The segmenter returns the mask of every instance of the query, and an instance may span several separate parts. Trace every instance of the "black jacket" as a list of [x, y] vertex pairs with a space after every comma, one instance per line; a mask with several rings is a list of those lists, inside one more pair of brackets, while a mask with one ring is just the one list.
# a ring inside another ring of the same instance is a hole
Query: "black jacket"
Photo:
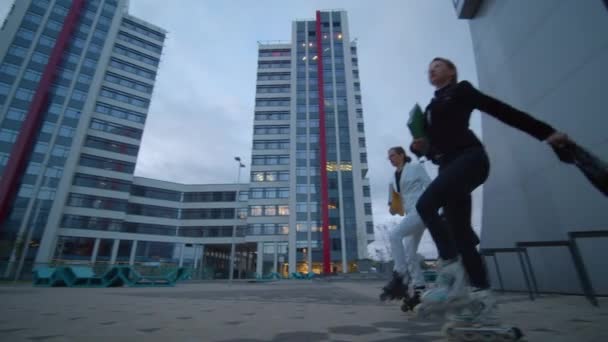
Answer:
[[544, 140], [555, 131], [552, 127], [498, 100], [484, 94], [475, 88], [467, 81], [462, 81], [456, 84], [452, 84], [435, 91], [435, 96], [425, 110], [425, 128], [430, 147], [427, 157], [434, 159], [442, 155], [451, 154], [473, 146], [481, 146], [482, 144], [469, 127], [469, 121], [471, 113], [475, 109], [482, 111], [511, 126], [526, 132], [539, 140]]

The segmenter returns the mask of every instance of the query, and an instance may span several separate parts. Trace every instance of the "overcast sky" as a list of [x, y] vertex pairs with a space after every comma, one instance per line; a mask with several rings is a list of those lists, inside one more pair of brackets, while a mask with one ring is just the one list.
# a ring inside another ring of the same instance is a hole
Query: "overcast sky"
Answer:
[[[241, 156], [248, 167], [241, 177], [242, 182], [248, 181], [251, 156], [257, 61], [257, 41], [276, 40], [288, 41], [291, 36], [291, 21], [298, 19], [314, 18], [315, 10], [344, 9], [348, 13], [351, 38], [358, 40], [358, 56], [373, 204], [374, 220], [377, 225], [396, 220], [387, 213], [386, 190], [392, 171], [387, 159], [387, 148], [397, 145], [408, 146], [411, 140], [406, 127], [407, 113], [414, 103], [427, 104], [433, 92], [426, 75], [428, 63], [433, 57], [442, 56], [453, 60], [459, 68], [459, 76], [477, 85], [477, 80], [468, 23], [457, 19], [450, 0], [391, 0], [373, 1], [257, 0], [208, 1], [194, 0], [131, 0], [129, 13], [163, 28], [168, 32], [135, 173], [139, 176], [182, 183], [196, 184], [237, 182], [237, 166], [233, 156]], [[430, 256], [436, 253], [427, 233], [422, 246], [423, 253]], [[0, 18], [4, 18], [12, 0], [0, 0]], [[478, 227], [479, 217], [479, 195], [476, 199], [474, 223]], [[480, 134], [479, 116], [475, 115], [471, 125]], [[429, 165], [429, 173], [433, 176], [437, 171]]]

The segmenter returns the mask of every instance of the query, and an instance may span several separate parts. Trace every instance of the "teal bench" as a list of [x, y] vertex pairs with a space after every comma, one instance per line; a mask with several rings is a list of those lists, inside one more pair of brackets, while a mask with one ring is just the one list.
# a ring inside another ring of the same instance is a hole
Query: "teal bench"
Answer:
[[52, 267], [44, 266], [36, 266], [33, 270], [33, 285], [40, 287], [49, 287], [53, 286], [56, 282], [54, 275], [56, 269]]
[[[72, 287], [84, 287], [91, 286], [91, 280], [97, 277], [91, 267], [83, 266], [68, 266], [59, 268], [59, 271], [65, 282], [67, 286]], [[101, 283], [100, 286], [104, 286]]]

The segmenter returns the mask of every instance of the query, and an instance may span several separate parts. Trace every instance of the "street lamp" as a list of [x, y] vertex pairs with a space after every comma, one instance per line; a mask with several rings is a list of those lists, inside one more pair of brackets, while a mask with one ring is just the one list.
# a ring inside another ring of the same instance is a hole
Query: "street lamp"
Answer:
[[[231, 251], [230, 260], [229, 275], [229, 279], [231, 283], [233, 279], [234, 268], [235, 248], [235, 244], [237, 224], [235, 223], [233, 226], [232, 234]], [[233, 158], [238, 164], [237, 181], [236, 204], [236, 208], [238, 212], [238, 207], [240, 192], [240, 176], [241, 168], [245, 168], [245, 165], [241, 161], [241, 157], [237, 156]]]

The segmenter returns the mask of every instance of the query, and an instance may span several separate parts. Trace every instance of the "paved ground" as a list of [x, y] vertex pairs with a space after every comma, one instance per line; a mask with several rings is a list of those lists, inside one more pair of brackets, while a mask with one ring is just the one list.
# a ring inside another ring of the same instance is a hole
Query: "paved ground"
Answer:
[[[269, 283], [217, 282], [180, 284], [173, 288], [35, 288], [27, 285], [11, 286], [0, 286], [0, 341], [219, 341], [224, 342], [289, 341], [444, 341], [440, 333], [441, 321], [419, 321], [400, 311], [398, 302], [382, 303], [377, 300], [381, 281], [355, 280], [330, 281], [282, 280]], [[591, 307], [584, 298], [576, 296], [544, 296], [532, 303], [522, 294], [503, 294], [499, 296], [501, 304], [501, 316], [506, 324], [519, 326], [525, 332], [527, 341], [599, 341], [608, 341], [608, 298], [600, 299], [600, 308]]]

